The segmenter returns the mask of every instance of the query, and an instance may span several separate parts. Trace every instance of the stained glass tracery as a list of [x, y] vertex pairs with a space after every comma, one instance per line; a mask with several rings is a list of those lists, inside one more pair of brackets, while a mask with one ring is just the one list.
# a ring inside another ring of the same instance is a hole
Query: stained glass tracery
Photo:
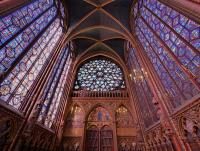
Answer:
[[171, 98], [171, 103], [173, 107], [179, 106], [191, 98], [199, 93], [197, 86], [199, 83], [200, 72], [199, 68], [200, 64], [199, 46], [200, 42], [200, 25], [191, 20], [182, 14], [163, 4], [157, 0], [144, 0], [142, 6], [140, 10], [140, 16], [135, 20], [136, 28], [135, 27], [136, 34], [144, 49], [152, 63], [155, 69], [158, 74], [161, 81]]
[[5, 101], [16, 108], [19, 108], [26, 94], [26, 93], [36, 78], [53, 49], [56, 44], [62, 33], [62, 30], [60, 26], [59, 28], [60, 22], [57, 18], [41, 37], [29, 51], [28, 53], [18, 64], [11, 72], [7, 78], [0, 84], [1, 94], [1, 99]]
[[39, 18], [33, 22], [30, 26], [25, 29], [18, 35], [12, 40], [4, 47], [1, 49], [0, 50], [0, 54], [4, 54], [4, 56], [0, 61], [0, 73], [5, 72], [19, 56], [19, 55], [23, 53], [26, 48], [30, 45], [43, 29], [47, 27], [47, 26], [55, 17], [57, 13], [56, 8], [54, 7], [52, 7]]
[[[51, 118], [55, 118], [54, 116], [56, 115], [57, 107], [59, 104], [60, 98], [59, 100], [55, 100], [55, 97], [57, 97], [62, 94], [57, 93], [53, 93], [57, 90], [55, 89], [59, 89], [58, 85], [60, 85], [62, 81], [61, 80], [60, 78], [64, 75], [62, 74], [68, 74], [62, 72], [65, 71], [69, 68], [70, 58], [68, 48], [69, 47], [65, 48], [64, 48], [57, 61], [50, 78], [45, 86], [45, 87], [42, 98], [43, 98], [43, 102], [41, 107], [40, 112], [38, 119], [38, 122], [44, 123], [47, 127], [48, 126], [52, 125], [52, 121]], [[55, 112], [53, 111], [54, 109], [55, 111]]]
[[[5, 73], [7, 75], [1, 79], [0, 88], [0, 99], [10, 105], [19, 110], [21, 110], [21, 107], [29, 90], [44, 66], [53, 52], [62, 34], [61, 19], [57, 17], [57, 9], [53, 0], [36, 0], [31, 2], [15, 11], [7, 15], [1, 16], [0, 21], [0, 75]], [[6, 73], [9, 71], [9, 74]]]
[[62, 95], [64, 91], [65, 82], [62, 81], [66, 81], [69, 73], [71, 62], [72, 64], [72, 58], [70, 57], [68, 57], [67, 62], [65, 65], [64, 69], [61, 75], [61, 77], [55, 91], [54, 95], [52, 99], [51, 106], [50, 106], [47, 114], [47, 118], [45, 120], [45, 124], [44, 122], [45, 126], [46, 126], [50, 128], [55, 120], [58, 112], [59, 107], [61, 100]]
[[42, 0], [38, 1], [34, 1], [34, 2], [27, 5], [8, 15], [0, 18], [0, 46], [3, 44], [13, 36], [21, 30], [28, 24], [30, 23], [38, 17], [42, 15], [41, 14], [52, 6], [53, 6], [53, 0]]
[[100, 91], [109, 91], [121, 89], [124, 89], [125, 87], [124, 77], [121, 69], [114, 63], [109, 60], [103, 59], [94, 59], [96, 60], [92, 60], [82, 65], [79, 69], [76, 82], [75, 83], [74, 89], [77, 90]]
[[133, 79], [134, 75], [135, 77], [135, 72], [133, 71], [140, 71], [140, 73], [144, 73], [140, 70], [142, 70], [142, 67], [135, 52], [136, 50], [130, 45], [128, 45], [129, 53], [130, 51], [128, 58], [128, 67], [131, 72], [131, 77], [132, 81], [131, 85], [136, 88], [135, 89], [131, 88], [134, 92], [135, 90], [138, 97], [138, 104], [141, 110], [140, 111], [143, 118], [145, 127], [147, 128], [151, 125], [159, 120], [156, 109], [152, 101], [153, 97], [152, 91], [151, 90], [149, 86], [147, 81], [147, 77], [143, 74], [141, 75], [144, 77], [143, 80], [139, 80], [139, 81]]

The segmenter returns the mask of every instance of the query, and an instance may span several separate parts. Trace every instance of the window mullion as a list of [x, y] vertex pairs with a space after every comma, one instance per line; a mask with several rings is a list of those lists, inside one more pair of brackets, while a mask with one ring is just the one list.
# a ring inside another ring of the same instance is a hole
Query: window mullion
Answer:
[[36, 43], [41, 36], [48, 28], [53, 22], [56, 18], [58, 16], [56, 15], [47, 25], [44, 29], [41, 30], [41, 31], [29, 45], [29, 47], [28, 45], [20, 55], [19, 53], [19, 56], [13, 61], [11, 65], [6, 71], [7, 72], [5, 72], [1, 75], [0, 76], [0, 83], [2, 83], [2, 82], [9, 74], [21, 60], [28, 52], [31, 47]]
[[[148, 41], [146, 37], [140, 28], [139, 29], [145, 39], [148, 43], [150, 47], [153, 52], [157, 57], [164, 68], [168, 74], [171, 80], [173, 81], [177, 88], [179, 92], [182, 96], [185, 100], [186, 98], [184, 94], [183, 94], [176, 82], [170, 73], [170, 72], [166, 66], [163, 62], [163, 60], [162, 62], [159, 56], [153, 48], [149, 41]], [[162, 81], [161, 79], [161, 83], [164, 85]]]
[[[40, 113], [39, 118], [41, 114], [42, 120], [41, 118], [42, 123], [44, 119], [45, 121], [44, 116], [45, 113], [46, 115], [46, 111], [43, 113], [41, 113], [42, 107], [43, 109], [43, 104], [44, 104], [48, 95], [54, 81], [54, 77], [56, 77], [56, 75], [60, 67], [62, 60], [63, 59], [65, 54], [61, 53], [59, 59], [58, 57], [57, 63], [56, 61], [57, 67], [56, 65], [52, 74], [52, 77], [50, 77], [49, 83], [48, 83], [44, 86], [47, 88], [46, 91], [46, 93], [44, 88], [43, 92], [45, 93], [44, 95], [42, 98], [43, 100], [41, 104], [42, 104], [40, 111]], [[49, 105], [51, 101], [51, 97], [47, 100], [50, 100], [47, 105], [48, 106], [49, 106]], [[47, 108], [46, 110], [48, 110], [48, 107]], [[54, 87], [55, 89], [55, 86]]]
[[[145, 102], [144, 100], [144, 102], [146, 105], [148, 109], [148, 112], [151, 114], [152, 114], [152, 110], [151, 112], [149, 104], [148, 102], [149, 102], [145, 93], [142, 93], [141, 88], [143, 89], [142, 86], [143, 88], [142, 84], [140, 85], [139, 83], [137, 87], [136, 85], [137, 93], [137, 95], [141, 96], [138, 94], [145, 94], [144, 97]], [[132, 58], [131, 58], [130, 62], [133, 69], [133, 66], [137, 66], [133, 63], [133, 60], [136, 60]], [[152, 116], [151, 116], [152, 122], [154, 121]], [[134, 54], [132, 55], [136, 56]], [[134, 50], [130, 50], [132, 51]], [[133, 53], [135, 52], [131, 52]], [[139, 65], [139, 64], [138, 63], [138, 65]], [[134, 83], [134, 82], [133, 81], [133, 83]], [[135, 84], [136, 84], [136, 83], [135, 82]], [[140, 97], [139, 96], [139, 98], [140, 98]]]
[[[40, 58], [43, 53], [43, 52], [47, 46], [48, 44], [47, 42], [44, 47], [41, 52], [40, 52], [35, 60], [30, 67], [26, 73], [20, 81], [19, 83], [13, 91], [11, 95], [8, 99], [7, 102], [9, 103], [11, 99], [17, 90], [23, 82], [25, 79], [26, 77], [27, 79], [27, 76], [35, 65], [36, 63]], [[50, 41], [55, 37], [53, 36], [48, 40]], [[51, 58], [46, 59], [48, 60]], [[58, 26], [57, 30], [59, 28]], [[52, 51], [51, 53], [53, 53]]]
[[146, 6], [144, 4], [144, 8], [145, 8], [154, 16], [163, 24], [168, 28], [171, 30], [169, 31], [171, 31], [182, 41], [189, 47], [190, 47], [192, 51], [198, 55], [200, 55], [200, 51], [198, 50], [193, 46], [179, 34], [171, 27], [159, 17], [151, 10]]
[[[146, 92], [145, 94], [144, 92], [145, 97], [145, 101], [147, 102], [148, 107], [150, 111], [153, 116], [157, 114], [154, 109], [153, 111], [149, 108], [153, 105], [152, 102], [149, 101], [152, 101], [149, 95], [147, 96]], [[136, 58], [136, 61], [141, 71], [141, 66], [136, 55], [133, 53], [134, 58]], [[148, 84], [146, 83], [146, 79], [144, 78], [144, 82], [142, 82], [141, 86], [143, 91], [144, 90], [145, 90], [144, 86], [145, 88], [145, 84], [144, 83]], [[148, 86], [149, 93], [151, 93], [151, 91]], [[141, 72], [143, 76], [144, 77], [145, 77], [145, 76], [143, 72]]]
[[142, 16], [141, 18], [142, 20], [145, 24], [155, 36], [162, 45], [164, 48], [167, 53], [168, 51], [168, 53], [171, 57], [177, 64], [188, 77], [198, 90], [200, 91], [200, 86], [197, 82], [194, 77], [184, 66], [178, 59], [171, 51], [171, 50], [158, 35], [150, 26]]
[[27, 24], [16, 33], [10, 38], [0, 46], [0, 50], [1, 49], [6, 46], [9, 42], [15, 39], [18, 35], [22, 33], [22, 31], [23, 31], [29, 27], [29, 26], [43, 15], [49, 10], [52, 8], [53, 8], [54, 5], [52, 5], [48, 8], [34, 19], [29, 23]]
[[[46, 119], [46, 117], [49, 111], [50, 107], [52, 104], [53, 98], [55, 94], [55, 92], [59, 83], [60, 77], [61, 77], [64, 70], [64, 68], [67, 62], [68, 58], [69, 52], [66, 53], [68, 53], [64, 62], [66, 63], [63, 63], [61, 68], [62, 68], [56, 80], [56, 83], [52, 91], [51, 95], [49, 99], [50, 100], [47, 106], [47, 108], [43, 116], [44, 119]], [[60, 60], [64, 59], [63, 57], [62, 59]], [[67, 50], [62, 50], [65, 51]], [[64, 57], [66, 56], [62, 56]]]

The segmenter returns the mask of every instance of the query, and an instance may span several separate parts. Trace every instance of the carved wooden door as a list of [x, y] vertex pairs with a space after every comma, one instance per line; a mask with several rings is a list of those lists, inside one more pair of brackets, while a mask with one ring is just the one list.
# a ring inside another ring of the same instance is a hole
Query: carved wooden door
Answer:
[[111, 128], [107, 126], [105, 126], [100, 130], [96, 127], [94, 126], [90, 128], [86, 131], [86, 150], [84, 151], [113, 151], [113, 133]]
[[107, 126], [105, 126], [101, 129], [100, 134], [100, 147], [101, 151], [113, 151], [113, 133], [111, 128]]
[[99, 131], [97, 127], [94, 126], [90, 128], [86, 131], [86, 151], [99, 151]]

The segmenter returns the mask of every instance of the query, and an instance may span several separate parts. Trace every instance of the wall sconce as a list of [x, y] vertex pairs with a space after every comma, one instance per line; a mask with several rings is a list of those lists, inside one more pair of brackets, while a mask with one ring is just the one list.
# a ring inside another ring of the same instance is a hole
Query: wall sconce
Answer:
[[126, 113], [127, 111], [128, 110], [124, 107], [121, 107], [117, 109], [117, 113]]
[[81, 112], [81, 108], [77, 106], [71, 108], [71, 113], [80, 113]]
[[134, 68], [132, 74], [130, 74], [131, 79], [134, 80], [135, 83], [139, 83], [144, 81], [145, 77], [148, 77], [148, 74], [142, 67], [140, 71], [140, 68], [139, 70], [135, 69]]

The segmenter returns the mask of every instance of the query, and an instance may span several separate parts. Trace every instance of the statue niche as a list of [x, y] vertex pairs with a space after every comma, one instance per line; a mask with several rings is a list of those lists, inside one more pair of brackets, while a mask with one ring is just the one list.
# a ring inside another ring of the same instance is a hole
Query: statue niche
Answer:
[[84, 129], [84, 113], [81, 107], [75, 104], [71, 109], [71, 110], [68, 114], [66, 121], [65, 129], [64, 131], [63, 144], [64, 150], [69, 151], [80, 151], [81, 149], [81, 142]]
[[74, 105], [71, 110], [68, 114], [66, 123], [66, 127], [69, 128], [80, 128], [84, 127], [84, 122], [83, 124], [84, 118], [84, 114], [82, 108], [77, 105]]

